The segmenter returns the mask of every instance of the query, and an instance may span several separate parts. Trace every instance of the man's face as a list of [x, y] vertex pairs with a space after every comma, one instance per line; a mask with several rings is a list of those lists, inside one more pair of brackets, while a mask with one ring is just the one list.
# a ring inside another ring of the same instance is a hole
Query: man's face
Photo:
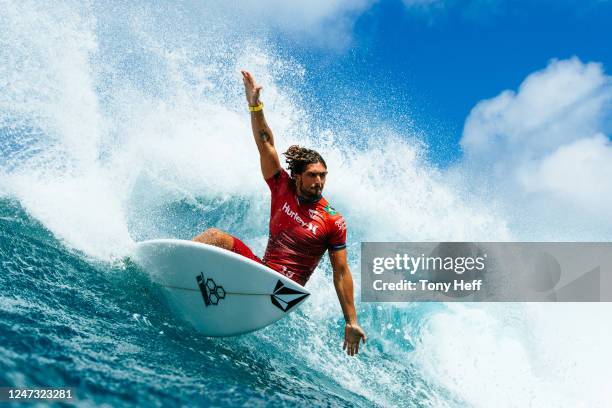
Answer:
[[309, 199], [317, 199], [321, 197], [325, 182], [327, 173], [327, 170], [323, 164], [319, 162], [320, 163], [309, 164], [303, 173], [296, 176], [296, 185], [298, 194], [303, 197]]

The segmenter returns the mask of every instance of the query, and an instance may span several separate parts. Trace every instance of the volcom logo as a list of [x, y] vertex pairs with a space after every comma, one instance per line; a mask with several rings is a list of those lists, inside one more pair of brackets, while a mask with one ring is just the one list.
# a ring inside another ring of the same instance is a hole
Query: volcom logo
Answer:
[[300, 216], [297, 212], [291, 209], [291, 208], [286, 201], [283, 205], [282, 210], [291, 218], [303, 227], [308, 228], [308, 230], [312, 232], [315, 236], [316, 235], [316, 231], [318, 227], [317, 225], [313, 225], [312, 223], [306, 223]]
[[306, 298], [309, 294], [298, 291], [287, 287], [279, 280], [278, 280], [273, 292], [271, 296], [271, 302], [277, 307], [283, 311], [287, 312], [302, 301], [305, 297]]

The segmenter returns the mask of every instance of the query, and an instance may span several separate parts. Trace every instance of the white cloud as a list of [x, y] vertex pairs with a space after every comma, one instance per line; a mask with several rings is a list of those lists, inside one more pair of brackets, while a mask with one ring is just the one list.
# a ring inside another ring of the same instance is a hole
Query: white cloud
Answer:
[[340, 18], [351, 13], [363, 11], [364, 8], [370, 5], [373, 1], [365, 0], [323, 0], [295, 1], [289, 2], [282, 0], [268, 0], [264, 1], [250, 1], [245, 3], [257, 9], [262, 15], [266, 15], [284, 25], [297, 29], [315, 26], [331, 19]]
[[595, 214], [612, 221], [612, 145], [607, 135], [612, 118], [610, 108], [612, 101], [612, 78], [606, 75], [600, 63], [582, 63], [577, 57], [566, 60], [554, 60], [544, 69], [528, 76], [516, 92], [508, 90], [491, 99], [482, 101], [475, 106], [466, 120], [461, 145], [465, 153], [464, 164], [472, 174], [486, 175], [488, 184], [496, 186], [499, 193], [514, 197], [515, 201], [537, 201], [540, 209], [546, 208], [566, 214], [571, 209], [588, 212], [593, 220]]
[[518, 173], [520, 183], [526, 191], [538, 193], [551, 193], [561, 198], [566, 198], [580, 203], [583, 208], [595, 211], [609, 211], [612, 206], [611, 186], [612, 182], [612, 145], [609, 139], [602, 134], [598, 134], [590, 138], [583, 138], [562, 146], [549, 155], [538, 161], [533, 166], [525, 165]]
[[222, 7], [234, 14], [242, 20], [241, 24], [254, 27], [278, 29], [296, 39], [304, 39], [325, 45], [338, 46], [344, 46], [350, 42], [353, 27], [357, 17], [374, 4], [378, 0], [312, 0], [308, 1], [300, 0], [293, 1], [279, 0], [250, 0], [246, 1], [235, 1], [223, 3]]

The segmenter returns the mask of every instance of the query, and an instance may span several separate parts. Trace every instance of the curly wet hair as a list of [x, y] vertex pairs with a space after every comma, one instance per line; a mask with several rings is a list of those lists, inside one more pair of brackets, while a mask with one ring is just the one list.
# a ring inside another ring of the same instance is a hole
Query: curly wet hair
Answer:
[[320, 163], [326, 168], [328, 168], [322, 156], [314, 150], [302, 147], [298, 145], [291, 145], [284, 154], [286, 158], [286, 162], [292, 178], [298, 174], [302, 174], [309, 164]]

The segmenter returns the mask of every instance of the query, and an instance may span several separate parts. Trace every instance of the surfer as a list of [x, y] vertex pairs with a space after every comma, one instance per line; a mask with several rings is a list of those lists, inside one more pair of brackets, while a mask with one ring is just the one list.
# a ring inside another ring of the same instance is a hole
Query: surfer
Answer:
[[353, 279], [347, 263], [346, 238], [346, 225], [344, 219], [327, 201], [322, 195], [328, 171], [325, 161], [317, 151], [293, 145], [284, 153], [290, 174], [282, 168], [272, 132], [265, 119], [260, 94], [262, 89], [248, 71], [241, 71], [250, 112], [252, 130], [259, 153], [262, 174], [271, 191], [272, 200], [269, 228], [269, 240], [263, 259], [258, 258], [240, 239], [216, 228], [209, 228], [192, 240], [216, 246], [232, 251], [271, 268], [302, 285], [309, 279], [324, 253], [328, 251], [333, 271], [333, 282], [345, 319], [345, 335], [343, 347], [350, 356], [358, 353], [360, 342], [366, 340], [365, 332], [358, 323], [353, 298]]

